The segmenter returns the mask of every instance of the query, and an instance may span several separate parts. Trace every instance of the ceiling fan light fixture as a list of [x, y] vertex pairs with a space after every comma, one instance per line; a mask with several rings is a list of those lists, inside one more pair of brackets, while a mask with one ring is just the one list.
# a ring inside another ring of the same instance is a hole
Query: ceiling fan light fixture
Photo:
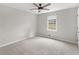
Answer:
[[42, 5], [42, 3], [37, 4], [35, 3], [32, 4], [38, 8], [36, 9], [31, 9], [34, 10], [38, 10], [39, 13], [41, 10], [48, 10], [46, 11], [50, 10], [46, 8], [46, 7], [52, 4], [49, 3], [44, 5]]

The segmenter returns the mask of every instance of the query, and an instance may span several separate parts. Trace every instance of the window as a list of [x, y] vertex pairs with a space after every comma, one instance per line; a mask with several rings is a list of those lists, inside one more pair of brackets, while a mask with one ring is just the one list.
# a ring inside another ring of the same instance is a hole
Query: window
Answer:
[[48, 16], [47, 19], [47, 30], [52, 31], [57, 31], [57, 18], [54, 14], [54, 16]]

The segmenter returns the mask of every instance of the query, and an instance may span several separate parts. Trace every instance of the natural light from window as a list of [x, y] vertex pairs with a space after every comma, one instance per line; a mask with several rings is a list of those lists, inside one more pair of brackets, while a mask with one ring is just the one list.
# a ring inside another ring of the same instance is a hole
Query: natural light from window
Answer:
[[47, 30], [50, 31], [57, 31], [57, 16], [55, 15], [51, 15], [53, 16], [48, 16], [47, 19]]

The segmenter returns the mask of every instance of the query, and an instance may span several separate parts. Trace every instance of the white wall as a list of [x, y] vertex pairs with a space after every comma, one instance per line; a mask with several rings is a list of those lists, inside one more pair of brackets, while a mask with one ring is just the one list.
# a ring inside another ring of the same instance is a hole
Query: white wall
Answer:
[[[12, 8], [0, 5], [0, 46], [8, 43], [20, 40], [34, 36], [35, 36], [36, 30], [36, 24], [37, 26], [37, 35], [47, 37], [49, 33], [50, 35], [51, 33], [51, 37], [56, 39], [70, 42], [77, 43], [77, 36], [76, 38], [77, 34], [76, 36], [77, 26], [77, 8], [72, 8], [58, 11], [54, 12], [47, 13], [43, 14], [41, 14], [36, 17], [37, 16], [28, 12], [19, 10]], [[47, 16], [54, 15], [54, 14], [58, 16], [57, 17], [58, 27], [57, 32], [53, 32], [47, 31]], [[37, 25], [36, 23], [37, 20]]]
[[78, 47], [79, 45], [79, 6], [78, 8], [78, 12], [77, 23], [78, 28], [77, 32], [78, 40]]
[[[38, 17], [37, 21], [38, 19], [37, 23], [38, 21], [37, 31], [37, 35], [40, 36], [48, 37], [49, 33], [51, 36], [51, 38], [53, 38], [64, 41], [75, 43], [77, 43], [77, 32], [76, 34], [77, 28], [77, 8], [68, 8], [70, 9], [66, 9], [58, 11], [47, 13], [42, 14], [38, 15], [37, 19]], [[47, 16], [51, 16], [52, 15], [57, 15], [57, 32], [49, 31], [47, 31]]]
[[31, 37], [35, 35], [36, 27], [36, 15], [29, 13], [25, 11], [18, 10], [13, 8], [11, 8], [4, 6], [0, 5], [0, 46], [8, 43], [16, 41], [21, 40], [25, 38]]

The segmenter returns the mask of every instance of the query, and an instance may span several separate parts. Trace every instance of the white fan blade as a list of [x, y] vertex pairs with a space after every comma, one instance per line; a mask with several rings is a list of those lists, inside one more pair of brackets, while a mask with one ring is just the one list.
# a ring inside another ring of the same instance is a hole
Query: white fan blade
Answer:
[[42, 7], [46, 7], [52, 4], [50, 3], [47, 4]]
[[32, 10], [38, 10], [38, 8], [32, 8], [34, 9], [29, 9]]
[[49, 10], [51, 9], [43, 8], [43, 10]]
[[40, 7], [35, 3], [32, 4], [35, 5], [36, 7]]

